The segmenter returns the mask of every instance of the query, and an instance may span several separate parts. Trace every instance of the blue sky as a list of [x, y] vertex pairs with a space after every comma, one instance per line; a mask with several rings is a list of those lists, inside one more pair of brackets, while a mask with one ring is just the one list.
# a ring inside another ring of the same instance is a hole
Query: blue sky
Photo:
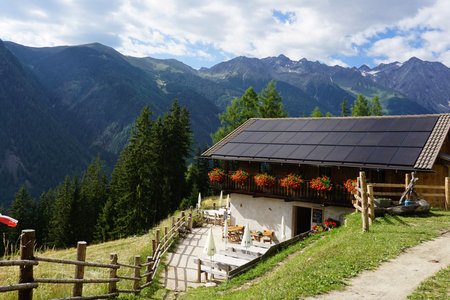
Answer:
[[338, 0], [247, 1], [235, 0], [224, 1], [210, 0], [166, 0], [162, 2], [153, 0], [22, 0], [20, 1], [0, 1], [0, 39], [37, 47], [64, 45], [73, 45], [98, 42], [114, 48], [123, 54], [140, 57], [149, 56], [157, 58], [175, 58], [195, 68], [207, 67], [241, 55], [260, 58], [283, 54], [294, 60], [304, 58], [329, 64], [347, 66], [374, 65], [395, 61], [404, 61], [413, 56], [432, 61], [439, 61], [450, 67], [450, 1], [444, 0]]

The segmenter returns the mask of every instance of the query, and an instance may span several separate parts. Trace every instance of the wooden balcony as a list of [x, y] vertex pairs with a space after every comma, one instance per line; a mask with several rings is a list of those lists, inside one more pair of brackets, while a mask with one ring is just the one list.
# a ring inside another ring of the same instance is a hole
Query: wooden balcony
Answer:
[[220, 184], [213, 184], [213, 188], [229, 193], [237, 193], [251, 195], [257, 197], [266, 197], [283, 199], [286, 201], [298, 201], [314, 203], [329, 206], [353, 207], [352, 202], [353, 196], [347, 192], [346, 188], [341, 185], [333, 184], [333, 189], [330, 191], [320, 191], [310, 188], [309, 181], [304, 181], [299, 189], [290, 189], [281, 186], [278, 179], [272, 187], [268, 188], [264, 188], [257, 186], [253, 179], [253, 176], [250, 176], [245, 184], [239, 184], [233, 181], [228, 177]]

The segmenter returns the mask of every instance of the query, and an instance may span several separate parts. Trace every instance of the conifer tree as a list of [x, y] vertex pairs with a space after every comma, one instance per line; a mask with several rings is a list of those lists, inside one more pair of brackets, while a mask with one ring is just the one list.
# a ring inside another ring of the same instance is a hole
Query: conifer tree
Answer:
[[261, 92], [259, 96], [260, 105], [259, 106], [259, 117], [266, 118], [272, 118], [287, 117], [287, 113], [284, 109], [283, 105], [282, 98], [279, 94], [276, 89], [276, 83], [272, 79], [268, 84]]
[[370, 114], [374, 116], [382, 116], [383, 114], [382, 107], [379, 101], [379, 97], [377, 96], [376, 96], [371, 99], [370, 108]]
[[313, 117], [318, 118], [323, 117], [323, 116], [319, 107], [317, 106], [316, 106], [311, 113], [311, 117]]
[[11, 212], [11, 216], [19, 221], [15, 229], [15, 237], [18, 237], [23, 229], [34, 229], [37, 222], [36, 215], [36, 207], [34, 199], [29, 195], [25, 187], [26, 186], [21, 186], [16, 194], [14, 199], [12, 203]]
[[77, 199], [79, 188], [77, 179], [66, 176], [65, 181], [56, 188], [56, 195], [55, 202], [53, 206], [52, 215], [50, 222], [49, 233], [49, 243], [54, 246], [59, 247], [66, 247], [74, 244], [75, 242], [73, 238], [72, 223], [72, 218], [80, 217], [73, 214], [73, 204]]
[[252, 87], [249, 87], [245, 92], [242, 97], [233, 99], [231, 103], [222, 114], [219, 115], [221, 126], [217, 130], [212, 136], [213, 142], [216, 143], [232, 131], [243, 123], [250, 118], [257, 117], [259, 116], [258, 109], [258, 96]]
[[360, 94], [357, 98], [353, 104], [351, 111], [352, 111], [352, 116], [369, 116], [370, 114], [370, 110], [369, 105], [367, 100], [364, 96]]
[[340, 106], [341, 112], [341, 116], [344, 117], [350, 116], [350, 113], [349, 106], [347, 98], [344, 98], [344, 99], [341, 104]]

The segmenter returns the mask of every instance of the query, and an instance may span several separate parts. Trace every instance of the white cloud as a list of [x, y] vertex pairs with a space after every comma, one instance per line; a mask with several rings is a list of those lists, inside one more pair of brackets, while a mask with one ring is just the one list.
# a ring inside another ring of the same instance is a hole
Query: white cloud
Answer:
[[[113, 47], [125, 54], [134, 56], [171, 55], [178, 57], [196, 57], [204, 61], [212, 61], [240, 55], [258, 57], [275, 56], [282, 53], [295, 60], [306, 58], [333, 64], [345, 65], [345, 57], [368, 55], [377, 61], [404, 60], [413, 55], [425, 59], [440, 60], [449, 64], [450, 3], [444, 0], [378, 0], [352, 0], [330, 1], [304, 0], [276, 1], [262, 0], [258, 1], [180, 0], [138, 0], [92, 1], [88, 0], [70, 1], [45, 0], [41, 1], [23, 0], [0, 5], [0, 38], [32, 46], [48, 46], [64, 44], [77, 44], [97, 41]], [[284, 22], [273, 16], [275, 10], [288, 15], [288, 21]], [[395, 37], [389, 32], [399, 32]], [[417, 45], [418, 38], [422, 43]]]

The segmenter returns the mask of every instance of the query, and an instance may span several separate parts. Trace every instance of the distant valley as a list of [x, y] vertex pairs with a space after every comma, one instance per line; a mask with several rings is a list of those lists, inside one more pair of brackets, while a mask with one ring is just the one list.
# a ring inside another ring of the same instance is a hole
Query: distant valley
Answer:
[[271, 80], [277, 80], [277, 89], [283, 98], [285, 107], [290, 116], [308, 116], [316, 105], [323, 111], [338, 115], [340, 103], [346, 98], [351, 104], [359, 93], [368, 97], [379, 96], [386, 114], [416, 114], [449, 112], [450, 78], [450, 69], [440, 63], [422, 61], [416, 58], [400, 63], [382, 64], [374, 68], [363, 66], [356, 68], [332, 66], [306, 60], [293, 61], [283, 55], [261, 59], [240, 57], [216, 65], [208, 69], [195, 70], [179, 61], [129, 57], [101, 44], [39, 48], [28, 47], [13, 43], [0, 41], [0, 183], [0, 202], [8, 204], [20, 185], [25, 184], [34, 196], [62, 181], [65, 175], [79, 174], [97, 154], [111, 167], [127, 141], [132, 123], [145, 104], [149, 105], [155, 117], [165, 113], [174, 99], [178, 99], [180, 104], [187, 107], [191, 115], [191, 125], [194, 133], [195, 147], [210, 144], [210, 134], [214, 132], [219, 124], [218, 115], [234, 97], [240, 97], [247, 87], [253, 86], [258, 93]]

